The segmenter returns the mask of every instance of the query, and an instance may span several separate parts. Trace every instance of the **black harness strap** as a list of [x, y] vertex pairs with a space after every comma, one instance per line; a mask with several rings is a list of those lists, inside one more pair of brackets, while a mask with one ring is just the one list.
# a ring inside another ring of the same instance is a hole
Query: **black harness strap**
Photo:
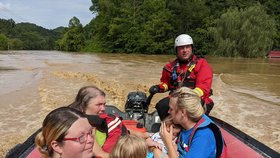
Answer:
[[222, 154], [223, 148], [223, 147], [225, 144], [225, 143], [222, 139], [222, 135], [220, 130], [215, 124], [211, 123], [210, 123], [208, 127], [213, 131], [216, 141], [216, 158], [220, 158]]
[[[179, 87], [181, 87], [186, 84], [187, 85], [188, 84], [188, 80], [187, 80], [189, 77], [192, 71], [195, 67], [197, 62], [197, 59], [195, 60], [190, 61], [189, 66], [189, 67], [186, 72], [183, 78], [182, 82], [180, 82]], [[193, 86], [193, 84], [189, 85], [192, 86]], [[186, 82], [185, 84], [183, 83]], [[188, 85], [187, 87], [189, 87]]]

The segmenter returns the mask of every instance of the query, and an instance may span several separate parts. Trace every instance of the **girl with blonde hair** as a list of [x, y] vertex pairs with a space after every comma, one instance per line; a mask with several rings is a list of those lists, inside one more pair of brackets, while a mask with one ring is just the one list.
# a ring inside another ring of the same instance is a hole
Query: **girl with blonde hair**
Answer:
[[209, 117], [204, 114], [204, 110], [200, 103], [200, 98], [197, 93], [193, 90], [189, 88], [185, 87], [181, 87], [172, 93], [170, 97], [169, 108], [168, 113], [171, 115], [173, 123], [181, 125], [183, 129], [181, 131], [178, 138], [178, 152], [174, 149], [172, 141], [173, 130], [172, 127], [169, 132], [165, 123], [163, 122], [160, 129], [160, 135], [163, 139], [164, 143], [167, 147], [168, 152], [168, 156], [171, 158], [185, 157], [192, 158], [204, 158], [206, 157], [211, 158], [215, 158], [220, 157], [223, 152], [224, 148], [224, 140], [221, 133], [219, 128]]
[[124, 135], [126, 136], [122, 136], [118, 141], [115, 147], [110, 155], [110, 158], [146, 158], [148, 147], [147, 149], [147, 144], [145, 140], [143, 138], [133, 135]]

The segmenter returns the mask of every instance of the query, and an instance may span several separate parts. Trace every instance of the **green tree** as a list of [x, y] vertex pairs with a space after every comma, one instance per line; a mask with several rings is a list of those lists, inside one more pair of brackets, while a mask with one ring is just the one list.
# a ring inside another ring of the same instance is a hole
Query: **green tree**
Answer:
[[[31, 23], [21, 23], [15, 24], [13, 20], [9, 19], [11, 20], [0, 20], [0, 32], [4, 31], [2, 32], [10, 39], [19, 39], [14, 41], [12, 40], [9, 42], [12, 49], [16, 49], [37, 50], [51, 50], [55, 48], [55, 42], [59, 37], [60, 35], [61, 34], [55, 31], [46, 29]], [[13, 42], [15, 42], [14, 44], [17, 46], [12, 46]]]
[[155, 53], [159, 54], [167, 51], [173, 48], [173, 39], [171, 33], [173, 29], [171, 22], [172, 15], [170, 11], [170, 10], [167, 9], [167, 5], [165, 0], [146, 0], [143, 4], [141, 10], [142, 20], [141, 25], [142, 23], [142, 27], [138, 44], [139, 44], [139, 50], [143, 53]]
[[[210, 32], [208, 28], [218, 28], [217, 23], [218, 19], [229, 10], [238, 10], [242, 16], [244, 11], [253, 6], [258, 2], [263, 5], [262, 12], [267, 12], [266, 17], [259, 18], [275, 18], [278, 35], [268, 38], [274, 39], [274, 46], [278, 46], [280, 42], [279, 24], [279, 1], [275, 0], [246, 0], [242, 1], [234, 0], [175, 0], [171, 1], [159, 0], [93, 0], [90, 9], [96, 17], [86, 26], [87, 33], [86, 50], [98, 50], [103, 52], [152, 53], [163, 53], [172, 51], [173, 40], [178, 34], [187, 33], [193, 37], [196, 50], [205, 54], [213, 50], [213, 43], [216, 47], [217, 37], [215, 43], [213, 32]], [[223, 40], [229, 45], [233, 44], [232, 41]], [[235, 56], [234, 53], [224, 55], [231, 56]], [[236, 30], [231, 30], [233, 35]], [[247, 56], [238, 53], [238, 55]], [[234, 28], [239, 30], [239, 27]], [[238, 24], [241, 26], [242, 22]], [[242, 18], [240, 15], [238, 18]], [[246, 52], [245, 48], [243, 51]], [[248, 19], [243, 19], [243, 21]], [[264, 27], [264, 25], [259, 26]]]
[[69, 28], [76, 27], [82, 27], [82, 24], [81, 24], [79, 19], [78, 18], [74, 16], [74, 17], [69, 20], [68, 28], [69, 26]]
[[131, 1], [127, 0], [122, 1], [118, 0], [102, 0], [100, 1], [96, 0], [92, 0], [93, 5], [90, 8], [91, 11], [96, 14], [96, 18], [95, 18], [93, 23], [91, 23], [93, 29], [95, 33], [94, 36], [94, 40], [96, 43], [97, 47], [101, 48], [101, 51], [108, 52], [119, 52], [123, 50], [125, 41], [122, 37], [127, 30], [127, 28], [131, 26], [130, 22], [129, 22], [131, 14], [127, 7]]
[[218, 55], [234, 57], [240, 56], [243, 57], [264, 57], [271, 48], [273, 44], [273, 40], [277, 34], [276, 25], [275, 21], [265, 12], [264, 7], [260, 5], [256, 5], [243, 9], [229, 9], [226, 13], [222, 14], [220, 18], [216, 20], [216, 26], [209, 28], [214, 40], [213, 55]]
[[2, 33], [6, 35], [8, 38], [10, 33], [11, 34], [13, 29], [15, 26], [15, 21], [12, 19], [4, 20], [6, 19], [0, 19], [0, 33]]
[[85, 41], [83, 30], [83, 27], [78, 18], [74, 17], [70, 19], [69, 23], [69, 27], [64, 34], [62, 38], [57, 42], [59, 46], [59, 50], [70, 51], [77, 51], [81, 50], [84, 45]]
[[0, 33], [0, 50], [7, 50], [8, 48], [8, 38], [4, 35]]
[[172, 1], [168, 1], [168, 7], [172, 13], [172, 19], [171, 17], [172, 22], [171, 22], [174, 28], [174, 36], [184, 33], [191, 35], [194, 40], [194, 44], [197, 51], [197, 52], [201, 52], [206, 53], [204, 45], [207, 44], [208, 40], [207, 33], [207, 28], [208, 24], [206, 22], [210, 22], [213, 18], [214, 20], [213, 12], [210, 12], [211, 7], [207, 6], [206, 0], [176, 0]]
[[45, 46], [47, 46], [47, 42], [45, 41], [44, 37], [40, 36], [41, 35], [37, 32], [25, 32], [21, 34], [20, 38], [24, 44], [22, 45], [24, 45], [23, 49], [28, 50], [41, 50], [45, 49]]
[[169, 0], [168, 5], [170, 9], [173, 13], [173, 18], [172, 16], [173, 21], [177, 34], [185, 33], [189, 33], [190, 34], [194, 32], [196, 28], [200, 28], [203, 24], [203, 19], [210, 16], [210, 12], [209, 9], [206, 4], [205, 0], [176, 0], [174, 1], [170, 1]]
[[275, 19], [277, 27], [277, 35], [274, 41], [274, 46], [273, 44], [274, 49], [276, 49], [280, 50], [280, 1], [278, 0], [260, 0], [260, 2], [264, 5], [267, 12], [267, 13]]
[[91, 25], [95, 33], [94, 35], [99, 43], [98, 45], [106, 52], [110, 52], [145, 53], [160, 53], [165, 52], [168, 48], [172, 47], [170, 42], [172, 38], [170, 33], [173, 29], [170, 20], [172, 17], [170, 11], [166, 7], [166, 0], [149, 0], [145, 1], [141, 0], [125, 0], [121, 1], [111, 0], [106, 0], [98, 1], [92, 0], [93, 4], [91, 10], [97, 15]]
[[21, 39], [15, 38], [14, 39], [10, 39], [9, 42], [9, 49], [14, 50], [22, 50], [24, 48], [24, 44], [23, 41], [19, 40]]

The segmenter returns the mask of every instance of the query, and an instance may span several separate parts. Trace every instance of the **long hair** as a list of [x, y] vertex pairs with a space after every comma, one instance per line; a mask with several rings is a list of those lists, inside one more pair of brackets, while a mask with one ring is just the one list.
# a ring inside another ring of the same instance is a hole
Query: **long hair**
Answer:
[[83, 87], [79, 90], [77, 95], [76, 96], [75, 101], [68, 106], [75, 109], [76, 109], [80, 111], [85, 112], [86, 109], [91, 99], [93, 99], [97, 97], [98, 96], [104, 96], [105, 98], [106, 94], [105, 95], [104, 91], [101, 90], [97, 87], [92, 85], [91, 86], [87, 86]]
[[171, 99], [175, 99], [177, 107], [182, 110], [182, 109], [186, 110], [188, 116], [192, 121], [196, 122], [201, 118], [204, 113], [204, 110], [201, 104], [201, 99], [196, 92], [192, 89], [185, 87], [181, 87], [173, 92], [171, 95]]
[[121, 137], [120, 137], [115, 147], [110, 155], [110, 158], [146, 158], [148, 148], [147, 147], [146, 141], [144, 139], [134, 135], [126, 135]]
[[64, 138], [67, 133], [69, 129], [75, 121], [82, 117], [86, 116], [81, 112], [75, 109], [68, 107], [60, 107], [50, 112], [45, 118], [42, 125], [42, 129], [37, 135], [35, 139], [35, 142], [39, 150], [44, 158], [50, 157], [52, 156], [54, 151], [53, 150], [51, 146], [51, 142], [55, 139], [58, 143], [62, 143]]

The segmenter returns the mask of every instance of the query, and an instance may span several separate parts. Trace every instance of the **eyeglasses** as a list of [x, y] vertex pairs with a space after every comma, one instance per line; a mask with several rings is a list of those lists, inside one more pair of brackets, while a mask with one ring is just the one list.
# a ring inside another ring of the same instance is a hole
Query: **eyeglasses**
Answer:
[[92, 137], [92, 132], [87, 132], [89, 133], [86, 133], [80, 136], [81, 137], [71, 138], [65, 138], [62, 140], [66, 141], [69, 140], [79, 142], [81, 144], [85, 143], [88, 139], [88, 136]]

